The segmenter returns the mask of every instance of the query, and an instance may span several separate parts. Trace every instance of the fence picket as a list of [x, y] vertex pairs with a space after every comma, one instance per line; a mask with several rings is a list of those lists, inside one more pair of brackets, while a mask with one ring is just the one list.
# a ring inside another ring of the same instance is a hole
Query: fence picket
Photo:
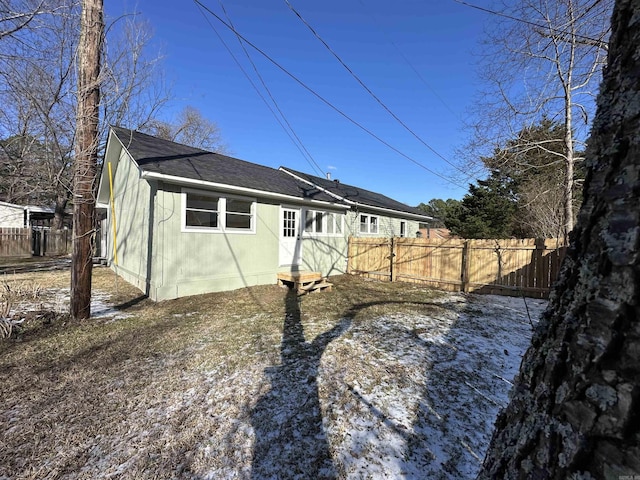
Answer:
[[27, 257], [31, 256], [31, 228], [0, 227], [0, 257]]
[[512, 295], [525, 295], [541, 298], [548, 297], [551, 286], [557, 275], [567, 247], [555, 239], [511, 239], [481, 240], [396, 238], [390, 239], [350, 237], [349, 242], [348, 273], [386, 280], [421, 283], [445, 290]]

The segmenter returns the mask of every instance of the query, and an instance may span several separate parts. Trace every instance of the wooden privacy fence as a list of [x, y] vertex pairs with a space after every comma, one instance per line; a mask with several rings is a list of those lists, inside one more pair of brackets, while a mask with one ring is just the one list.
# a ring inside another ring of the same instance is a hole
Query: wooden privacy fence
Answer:
[[54, 230], [47, 228], [33, 228], [32, 250], [34, 256], [60, 256], [70, 254], [72, 249], [71, 240], [72, 231], [67, 229], [58, 230]]
[[347, 272], [383, 280], [421, 283], [444, 290], [509, 295], [523, 295], [539, 298], [547, 298], [552, 284], [556, 279], [567, 248], [557, 239], [523, 239], [481, 240], [406, 238], [358, 238], [350, 237], [349, 243]]
[[31, 240], [31, 228], [16, 228], [0, 227], [0, 257], [28, 257], [32, 255]]
[[71, 252], [71, 230], [51, 230], [47, 228], [7, 228], [0, 227], [0, 257], [29, 257], [33, 255], [38, 256], [57, 256], [66, 255]]

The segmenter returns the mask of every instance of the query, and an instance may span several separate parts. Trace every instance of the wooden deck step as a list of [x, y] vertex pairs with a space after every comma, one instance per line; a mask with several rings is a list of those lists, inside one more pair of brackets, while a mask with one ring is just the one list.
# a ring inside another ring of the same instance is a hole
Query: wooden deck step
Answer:
[[320, 272], [314, 272], [300, 271], [298, 272], [282, 272], [277, 274], [277, 279], [278, 285], [285, 286], [296, 290], [300, 295], [315, 291], [331, 290], [332, 284], [327, 281]]
[[333, 284], [329, 283], [324, 278], [322, 281], [314, 283], [309, 284], [304, 286], [298, 287], [298, 293], [304, 293], [316, 291], [320, 291], [324, 290], [331, 291]]
[[305, 284], [322, 280], [322, 275], [320, 272], [298, 271], [296, 272], [281, 272], [277, 274], [278, 284], [282, 285], [286, 282], [292, 283]]

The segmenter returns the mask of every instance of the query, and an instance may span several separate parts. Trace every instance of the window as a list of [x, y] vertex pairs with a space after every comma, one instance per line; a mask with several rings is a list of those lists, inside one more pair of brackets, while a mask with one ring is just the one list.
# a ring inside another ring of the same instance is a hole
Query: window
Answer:
[[298, 235], [296, 226], [297, 222], [296, 218], [297, 216], [297, 212], [292, 210], [283, 210], [283, 237], [288, 238], [292, 238]]
[[307, 210], [305, 213], [305, 233], [323, 233], [323, 220], [324, 212], [319, 211]]
[[223, 196], [210, 193], [193, 191], [184, 189], [183, 194], [184, 214], [184, 230], [218, 232], [225, 231], [244, 232], [253, 233], [255, 229], [255, 200], [232, 196]]
[[187, 194], [186, 203], [186, 227], [193, 227], [218, 228], [218, 220], [220, 197], [195, 194]]
[[400, 237], [406, 237], [406, 223], [405, 221], [401, 221], [400, 224]]
[[251, 229], [252, 217], [252, 208], [253, 202], [245, 200], [235, 199], [227, 199], [226, 204], [226, 229]]
[[338, 213], [312, 210], [305, 210], [305, 222], [304, 231], [306, 234], [310, 234], [334, 236], [342, 234], [342, 215]]
[[360, 214], [360, 233], [364, 233], [377, 234], [378, 232], [378, 217], [371, 215], [366, 215]]

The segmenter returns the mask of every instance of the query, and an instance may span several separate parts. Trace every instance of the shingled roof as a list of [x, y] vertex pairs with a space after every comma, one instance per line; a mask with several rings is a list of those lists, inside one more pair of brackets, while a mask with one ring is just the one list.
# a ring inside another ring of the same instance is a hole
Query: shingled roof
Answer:
[[139, 132], [117, 127], [111, 127], [115, 134], [143, 172], [150, 172], [169, 176], [246, 188], [304, 199], [311, 199], [328, 202], [339, 203], [335, 198], [276, 169], [162, 139]]
[[370, 206], [403, 212], [427, 217], [425, 212], [392, 199], [384, 195], [361, 188], [343, 183], [337, 180], [332, 180], [321, 177], [311, 175], [284, 167], [279, 167], [284, 171], [288, 172], [307, 182], [318, 186], [324, 190], [347, 201], [362, 205]]
[[417, 215], [427, 218], [424, 212], [380, 194], [357, 187], [307, 174], [283, 167], [276, 169], [162, 139], [143, 133], [119, 127], [112, 127], [113, 132], [142, 171], [165, 176], [246, 188], [254, 190], [285, 195], [303, 200], [315, 200], [346, 205], [360, 205], [374, 207]]

